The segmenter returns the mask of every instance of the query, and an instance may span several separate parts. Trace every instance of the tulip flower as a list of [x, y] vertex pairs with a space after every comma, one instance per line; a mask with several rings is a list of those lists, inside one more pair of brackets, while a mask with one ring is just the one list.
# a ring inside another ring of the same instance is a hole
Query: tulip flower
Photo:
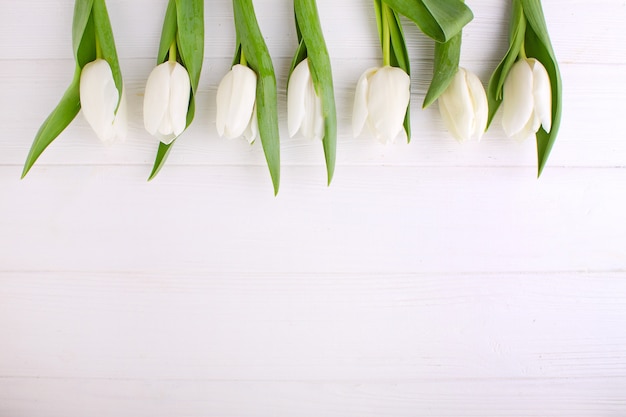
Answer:
[[480, 140], [487, 124], [488, 114], [488, 103], [486, 94], [483, 86], [479, 78], [474, 74], [463, 68], [459, 68], [448, 87], [438, 98], [440, 112], [443, 120], [447, 128], [450, 132], [459, 142], [473, 138]]
[[551, 91], [550, 78], [544, 66], [537, 60], [533, 58], [525, 58], [516, 62], [511, 69], [504, 83], [503, 90], [503, 106], [502, 125], [506, 135], [519, 140], [523, 140], [535, 134], [541, 125], [548, 134], [551, 129]]
[[376, 138], [383, 143], [392, 143], [401, 132], [406, 139], [406, 133], [403, 128], [403, 124], [410, 98], [410, 79], [408, 73], [397, 67], [385, 66], [381, 68], [372, 68], [365, 71], [358, 81], [355, 96], [353, 115], [353, 132], [355, 137], [360, 135], [366, 123]]
[[191, 85], [189, 75], [186, 69], [177, 62], [170, 60], [155, 67], [147, 81], [144, 100], [144, 124], [147, 131], [165, 144], [169, 144], [185, 130], [187, 121], [187, 115], [191, 90]]
[[103, 59], [98, 59], [85, 65], [80, 75], [80, 98], [83, 115], [100, 140], [106, 143], [111, 143], [117, 139], [125, 139], [127, 128], [126, 106], [124, 93], [120, 101], [119, 93], [116, 87], [110, 65]]
[[327, 171], [327, 182], [329, 186], [334, 174], [336, 158], [337, 130], [337, 118], [333, 79], [330, 58], [322, 30], [316, 0], [293, 0], [295, 24], [298, 41], [289, 73], [287, 94], [288, 106], [288, 129], [291, 137], [300, 132], [305, 138], [321, 140]]
[[106, 6], [105, 0], [75, 0], [74, 14], [72, 25], [72, 41], [74, 53], [75, 67], [73, 79], [58, 104], [41, 126], [36, 135], [25, 162], [21, 178], [24, 178], [46, 148], [56, 139], [78, 114], [82, 108], [85, 119], [101, 141], [110, 143], [117, 139], [123, 139], [126, 135], [127, 126], [125, 97], [122, 77], [113, 35]]
[[230, 139], [238, 138], [244, 136], [250, 144], [255, 140], [258, 133], [258, 124], [256, 114], [256, 95], [257, 75], [253, 70], [244, 65], [236, 64], [232, 68], [224, 77], [221, 81], [218, 87], [216, 99], [217, 105], [216, 124], [218, 133], [220, 137], [225, 136]]
[[195, 104], [204, 57], [204, 0], [169, 0], [163, 25], [156, 64], [147, 81], [144, 100], [144, 126], [149, 133], [159, 139], [157, 154], [148, 180], [152, 180], [160, 171], [173, 147], [174, 143], [193, 121], [195, 113]]
[[522, 140], [534, 135], [536, 140], [538, 177], [542, 174], [556, 139], [559, 130], [562, 112], [562, 82], [558, 62], [552, 46], [540, 0], [512, 0], [512, 15], [510, 21], [509, 49], [491, 76], [488, 88], [489, 115], [488, 126], [492, 121], [498, 109], [502, 105], [502, 127], [507, 136]]
[[317, 139], [322, 140], [324, 132], [324, 119], [322, 111], [322, 102], [315, 90], [309, 67], [308, 59], [304, 59], [294, 69], [289, 80], [287, 101], [288, 107], [288, 127], [290, 138], [299, 132], [308, 139]]

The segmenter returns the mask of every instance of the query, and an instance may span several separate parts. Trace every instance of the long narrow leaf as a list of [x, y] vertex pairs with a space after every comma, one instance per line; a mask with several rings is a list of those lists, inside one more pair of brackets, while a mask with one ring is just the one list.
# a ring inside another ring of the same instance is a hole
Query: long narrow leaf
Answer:
[[487, 127], [489, 127], [502, 101], [502, 89], [507, 76], [511, 68], [517, 59], [523, 44], [526, 30], [526, 22], [521, 5], [517, 0], [513, 1], [513, 11], [511, 21], [510, 45], [508, 50], [504, 57], [492, 75], [490, 79], [487, 91], [488, 103], [489, 111]]
[[79, 60], [79, 51], [81, 43], [84, 37], [85, 31], [87, 27], [89, 19], [91, 18], [94, 0], [76, 0], [74, 10], [72, 30], [72, 36], [74, 55], [78, 63]]
[[177, 12], [179, 52], [182, 58], [183, 63], [189, 74], [192, 88], [194, 96], [197, 92], [204, 56], [204, 0], [176, 0]]
[[[386, 10], [389, 15], [386, 18], [389, 25], [390, 33], [391, 55], [390, 53], [391, 65], [402, 69], [410, 76], [411, 75], [410, 62], [407, 49], [401, 22], [398, 13], [388, 6], [382, 9]], [[407, 138], [407, 142], [410, 143], [411, 137], [410, 100], [407, 107], [403, 124]]]
[[176, 140], [174, 140], [169, 144], [165, 144], [162, 142], [159, 143], [157, 154], [153, 168], [149, 177], [147, 181], [152, 181], [160, 171], [164, 165], [170, 152], [172, 147]]
[[170, 47], [176, 40], [177, 26], [176, 0], [169, 0], [167, 9], [164, 20], [157, 59], [157, 65], [165, 62], [168, 58]]
[[331, 183], [334, 173], [336, 158], [337, 128], [337, 120], [331, 63], [323, 34], [315, 0], [294, 0], [294, 6], [296, 21], [307, 51], [309, 66], [316, 91], [322, 102], [322, 109], [324, 120], [324, 133], [323, 142], [327, 171], [327, 182]]
[[24, 178], [42, 153], [52, 142], [71, 122], [76, 116], [80, 109], [79, 85], [81, 70], [77, 65], [72, 82], [59, 103], [56, 107], [44, 122], [37, 133], [26, 160], [21, 177]]
[[462, 38], [462, 33], [459, 33], [447, 42], [435, 44], [434, 59], [433, 77], [423, 103], [423, 108], [427, 108], [438, 99], [441, 94], [447, 89], [450, 83], [458, 71], [460, 59]]
[[234, 18], [238, 38], [241, 43], [242, 50], [248, 62], [249, 67], [256, 72], [258, 76], [256, 102], [259, 131], [263, 148], [273, 184], [274, 194], [278, 193], [280, 181], [280, 145], [277, 110], [277, 90], [275, 74], [270, 54], [259, 27], [251, 0], [233, 0]]
[[82, 69], [87, 64], [93, 61], [97, 58], [96, 47], [96, 39], [94, 17], [92, 12], [89, 17], [86, 25], [83, 29], [82, 38], [77, 41], [75, 59], [78, 66]]
[[473, 15], [469, 7], [460, 0], [385, 0], [395, 11], [405, 16], [411, 20], [428, 36], [438, 42], [446, 42], [460, 32], [464, 26], [473, 19]]
[[468, 6], [464, 4], [462, 0], [421, 0], [440, 27], [445, 37], [444, 43], [461, 32], [462, 28], [473, 19], [473, 15]]
[[108, 62], [111, 68], [116, 87], [121, 97], [123, 87], [122, 76], [114, 39], [108, 14], [104, 0], [93, 0], [93, 13], [95, 26], [96, 36], [99, 42], [102, 53], [102, 58]]

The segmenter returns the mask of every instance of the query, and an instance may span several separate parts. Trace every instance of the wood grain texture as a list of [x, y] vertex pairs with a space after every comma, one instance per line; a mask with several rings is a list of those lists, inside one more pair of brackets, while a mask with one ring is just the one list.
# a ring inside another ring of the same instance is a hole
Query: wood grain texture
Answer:
[[[215, 88], [230, 64], [235, 43], [230, 1], [206, 2], [206, 57], [199, 90], [196, 121], [177, 143], [158, 179], [146, 182], [158, 144], [144, 131], [141, 110], [145, 81], [154, 64], [166, 2], [107, 0], [129, 99], [130, 136], [126, 142], [103, 148], [80, 115], [43, 156], [23, 182], [18, 176], [36, 130], [60, 98], [73, 73], [71, 38], [72, 0], [0, 1], [0, 123], [4, 130], [0, 137], [0, 417], [169, 417], [173, 416], [258, 417], [379, 417], [624, 416], [626, 412], [626, 142], [623, 125], [626, 115], [626, 5], [623, 0], [545, 0], [543, 5], [564, 80], [564, 112], [561, 132], [541, 180], [535, 179], [535, 144], [507, 141], [497, 119], [482, 141], [458, 144], [446, 133], [436, 107], [419, 110], [432, 70], [433, 44], [405, 20], [412, 69], [413, 143], [383, 147], [369, 137], [352, 138], [350, 123], [354, 86], [362, 71], [381, 62], [371, 2], [317, 0], [333, 66], [339, 121], [337, 172], [332, 187], [326, 187], [322, 144], [287, 138], [285, 84], [296, 37], [290, 0], [255, 0], [259, 21], [277, 69], [283, 165], [281, 193], [274, 199], [261, 147], [218, 138], [215, 129]], [[506, 48], [509, 1], [467, 0], [476, 17], [464, 32], [462, 64], [477, 73], [485, 84]]]

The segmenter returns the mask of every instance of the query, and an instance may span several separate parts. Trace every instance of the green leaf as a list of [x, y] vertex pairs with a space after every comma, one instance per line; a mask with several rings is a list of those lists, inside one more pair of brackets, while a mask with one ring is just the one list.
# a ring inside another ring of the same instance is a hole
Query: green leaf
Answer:
[[273, 184], [275, 196], [278, 192], [280, 180], [280, 145], [277, 110], [277, 90], [275, 74], [270, 54], [259, 27], [251, 0], [233, 0], [234, 17], [237, 34], [237, 38], [241, 43], [241, 47], [250, 68], [258, 74], [256, 103], [260, 137]]
[[437, 100], [441, 94], [445, 91], [456, 74], [459, 68], [462, 38], [461, 32], [445, 43], [435, 43], [433, 77], [423, 103], [423, 108], [427, 108]]
[[549, 133], [542, 128], [540, 128], [536, 135], [538, 162], [538, 178], [544, 170], [548, 158], [557, 136], [560, 126], [562, 110], [562, 81], [557, 60], [552, 47], [548, 34], [546, 25], [540, 3], [537, 1], [523, 0], [524, 7], [524, 11], [529, 23], [526, 33], [524, 46], [527, 56], [535, 58], [543, 64], [549, 75], [551, 83], [552, 105], [552, 122], [551, 129]]
[[405, 16], [411, 20], [428, 36], [438, 42], [446, 42], [460, 32], [464, 26], [473, 19], [473, 15], [469, 7], [460, 0], [385, 0], [385, 2], [397, 12]]
[[86, 25], [83, 29], [82, 36], [78, 41], [75, 57], [76, 62], [81, 69], [87, 64], [93, 61], [97, 58], [96, 47], [96, 39], [94, 17], [92, 12], [89, 17]]
[[204, 58], [204, 0], [176, 0], [178, 31], [178, 48], [183, 64], [189, 73], [193, 94], [197, 94], [198, 87]]
[[154, 163], [152, 171], [147, 181], [154, 179], [164, 165], [170, 152], [172, 147], [176, 140], [174, 140], [169, 144], [165, 144], [161, 142], [159, 144], [157, 155], [155, 159], [155, 163]]
[[104, 0], [93, 0], [93, 12], [95, 27], [96, 37], [99, 43], [102, 53], [102, 58], [106, 60], [111, 67], [116, 87], [121, 97], [123, 88], [123, 84], [121, 71], [119, 63], [114, 39], [108, 14]]
[[[391, 66], [398, 67], [404, 70], [409, 76], [411, 75], [410, 64], [408, 53], [399, 14], [390, 7], [384, 7], [381, 9], [387, 13], [386, 19], [389, 25], [390, 41], [390, 62]], [[407, 106], [407, 107], [403, 124], [407, 138], [407, 142], [410, 143], [411, 139], [410, 110], [410, 101]]]
[[297, 65], [305, 59], [307, 58], [307, 50], [306, 45], [303, 39], [302, 38], [299, 42], [299, 43], [294, 56], [291, 63], [289, 73], [289, 78]]
[[[81, 46], [90, 18], [92, 18], [92, 11], [94, 0], [76, 0], [74, 10], [72, 30], [72, 35], [74, 54], [77, 63], [82, 60], [79, 58]], [[95, 46], [94, 44], [93, 52], [95, 53]], [[84, 64], [80, 67], [84, 66]]]
[[490, 79], [487, 91], [489, 113], [487, 127], [488, 129], [502, 101], [502, 91], [504, 83], [512, 66], [516, 61], [522, 48], [526, 31], [526, 20], [520, 3], [516, 0], [513, 0], [513, 11], [511, 20], [510, 43], [509, 48], [503, 59], [495, 70]]
[[163, 63], [168, 60], [170, 47], [176, 40], [177, 28], [178, 30], [177, 21], [176, 4], [175, 0], [169, 0], [167, 9], [164, 20], [157, 59], [157, 65]]
[[[294, 7], [297, 27], [302, 39], [301, 45], [303, 44], [308, 56], [308, 61], [315, 89], [321, 100], [324, 120], [324, 133], [323, 142], [327, 171], [327, 184], [331, 183], [334, 173], [336, 158], [337, 130], [337, 120], [332, 71], [330, 59], [324, 38], [315, 0], [294, 0]], [[300, 47], [296, 55], [296, 60], [300, 53]]]
[[70, 123], [76, 116], [80, 109], [79, 84], [80, 80], [81, 68], [76, 66], [73, 80], [59, 103], [56, 107], [44, 122], [37, 133], [26, 160], [21, 177], [24, 178], [42, 153], [52, 142]]

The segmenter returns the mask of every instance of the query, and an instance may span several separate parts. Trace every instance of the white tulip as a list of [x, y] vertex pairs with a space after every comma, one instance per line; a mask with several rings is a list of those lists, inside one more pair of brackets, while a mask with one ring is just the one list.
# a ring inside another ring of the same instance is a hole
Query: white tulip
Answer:
[[502, 124], [506, 135], [519, 140], [523, 140], [535, 134], [541, 125], [548, 133], [551, 128], [551, 89], [549, 76], [544, 66], [535, 58], [520, 60], [513, 65], [505, 81], [503, 89], [503, 109]]
[[315, 90], [308, 63], [308, 59], [305, 59], [297, 65], [290, 77], [288, 85], [288, 95], [287, 99], [288, 109], [288, 128], [290, 137], [293, 137], [299, 130], [302, 135], [308, 139], [317, 139], [322, 140], [324, 128], [324, 119], [322, 109], [322, 102]]
[[243, 136], [251, 143], [254, 141], [258, 133], [258, 125], [256, 111], [256, 97], [257, 75], [253, 70], [246, 66], [237, 64], [227, 73], [221, 81], [218, 87], [216, 99], [217, 104], [216, 125], [218, 133], [221, 137], [224, 136], [231, 139]]
[[407, 139], [403, 124], [410, 98], [410, 78], [404, 70], [396, 67], [386, 66], [380, 68], [372, 68], [365, 71], [358, 81], [356, 89], [353, 113], [353, 132], [355, 137], [361, 133], [366, 123], [376, 138], [383, 143], [393, 143], [398, 135], [402, 134], [405, 140]]
[[85, 118], [100, 140], [109, 144], [117, 139], [124, 139], [127, 131], [126, 102], [124, 93], [120, 96], [115, 84], [111, 68], [107, 61], [102, 59], [98, 59], [85, 65], [81, 73], [79, 90], [81, 106]]
[[179, 62], [167, 61], [155, 67], [149, 76], [146, 85], [143, 108], [145, 129], [152, 135], [157, 137], [162, 143], [169, 144], [184, 131], [186, 127], [191, 87], [189, 75], [186, 69]]
[[442, 93], [438, 99], [439, 103], [439, 109], [443, 120], [447, 128], [454, 137], [460, 141], [468, 140], [474, 138], [480, 140], [486, 127], [488, 118], [488, 100], [483, 86], [479, 78], [474, 74], [463, 68], [459, 68], [447, 89]]

